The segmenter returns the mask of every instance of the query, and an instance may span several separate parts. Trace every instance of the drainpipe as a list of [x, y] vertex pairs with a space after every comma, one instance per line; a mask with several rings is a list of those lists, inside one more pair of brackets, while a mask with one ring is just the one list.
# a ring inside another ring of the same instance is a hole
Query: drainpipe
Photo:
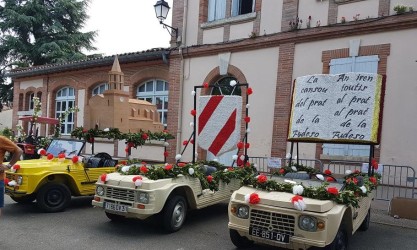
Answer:
[[176, 154], [180, 154], [181, 152], [181, 148], [182, 144], [181, 140], [182, 134], [182, 121], [183, 117], [182, 116], [184, 95], [183, 91], [184, 87], [184, 63], [183, 50], [186, 46], [186, 33], [187, 27], [188, 5], [188, 0], [184, 0], [183, 19], [182, 29], [181, 40], [181, 44], [179, 48], [179, 53], [181, 57], [180, 70], [180, 77], [179, 90], [180, 94], [179, 98], [178, 117], [179, 117], [178, 121], [177, 136], [176, 134], [177, 141], [176, 150]]

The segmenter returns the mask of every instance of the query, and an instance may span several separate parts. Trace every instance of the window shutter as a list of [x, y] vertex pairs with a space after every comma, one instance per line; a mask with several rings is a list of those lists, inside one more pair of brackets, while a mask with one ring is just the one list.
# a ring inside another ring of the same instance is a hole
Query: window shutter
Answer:
[[[377, 55], [372, 56], [350, 57], [348, 58], [332, 59], [330, 63], [330, 74], [338, 74], [350, 72], [358, 72], [377, 73], [379, 59]], [[370, 145], [341, 144], [323, 144], [323, 154], [328, 155], [356, 156], [369, 156]]]

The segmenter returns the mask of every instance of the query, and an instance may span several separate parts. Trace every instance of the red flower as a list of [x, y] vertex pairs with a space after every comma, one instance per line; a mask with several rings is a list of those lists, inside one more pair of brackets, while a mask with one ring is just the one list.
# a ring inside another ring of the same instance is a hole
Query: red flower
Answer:
[[326, 180], [327, 182], [331, 182], [335, 180], [331, 177], [327, 177]]
[[294, 195], [296, 196], [292, 197], [291, 201], [294, 205], [294, 203], [299, 201], [304, 199], [303, 198], [303, 197], [299, 195]]
[[340, 193], [339, 192], [337, 188], [333, 187], [329, 187], [328, 189], [327, 187], [327, 192], [336, 196]]
[[182, 162], [180, 162], [177, 164], [179, 168], [180, 166], [181, 168], [186, 166], [186, 164]]
[[192, 109], [194, 110], [190, 110], [192, 111], [190, 112], [192, 116], [196, 116], [196, 110]]
[[246, 149], [250, 148], [250, 143], [246, 143], [245, 146], [245, 148], [248, 148]]
[[279, 171], [280, 174], [285, 174], [285, 169], [281, 168]]
[[227, 171], [234, 171], [234, 169], [235, 168], [231, 167], [226, 168], [229, 170]]
[[143, 140], [147, 140], [148, 138], [148, 134], [145, 133], [141, 135], [141, 137]]
[[173, 166], [171, 164], [167, 164], [165, 167], [165, 170], [169, 171], [172, 170]]
[[51, 160], [55, 157], [53, 155], [49, 153], [47, 156], [48, 161], [49, 160]]
[[240, 142], [237, 143], [237, 148], [239, 149], [243, 149], [244, 145], [244, 143], [240, 141]]
[[39, 152], [40, 155], [45, 156], [46, 154], [46, 150], [44, 149], [40, 149]]
[[125, 160], [124, 160], [120, 162], [121, 164], [126, 165], [127, 165], [127, 161]]
[[352, 179], [355, 185], [359, 184], [358, 183], [358, 182], [357, 178], [354, 178]]
[[87, 133], [87, 130], [85, 129], [82, 130], [83, 133]]
[[329, 169], [326, 169], [324, 172], [324, 174], [329, 175], [333, 174], [332, 173]]
[[210, 175], [208, 177], [207, 175], [207, 180], [210, 184], [213, 180], [213, 177]]
[[260, 183], [265, 183], [267, 180], [267, 176], [260, 174], [262, 175], [260, 175], [257, 177], [257, 181]]
[[79, 159], [78, 156], [73, 156], [72, 159], [72, 161], [74, 164], [78, 162]]
[[190, 142], [192, 144], [194, 144], [194, 139], [191, 139]]
[[253, 93], [253, 89], [249, 87], [247, 90], [247, 94], [250, 95]]
[[94, 138], [90, 138], [89, 141], [91, 143], [95, 142], [94, 141]]
[[148, 168], [146, 166], [142, 165], [140, 168], [140, 172], [142, 173], [146, 173], [145, 174], [148, 172]]
[[184, 146], [188, 144], [188, 141], [186, 140], [184, 140], [182, 144], [184, 145]]
[[360, 170], [355, 170], [354, 172], [355, 174], [359, 174], [360, 172]]
[[249, 203], [252, 204], [258, 204], [260, 201], [259, 195], [256, 193], [252, 193], [249, 198]]
[[8, 178], [5, 178], [4, 180], [4, 184], [7, 186], [10, 181]]
[[203, 86], [204, 88], [208, 88], [209, 86], [210, 85], [206, 82], [202, 84], [204, 85]]
[[102, 182], [106, 182], [107, 176], [107, 174], [103, 173], [105, 174], [102, 174], [100, 177], [100, 179]]
[[377, 184], [377, 180], [374, 176], [370, 176], [372, 177], [369, 177], [369, 181], [373, 183], [375, 186]]
[[251, 163], [250, 162], [246, 162], [246, 167], [250, 167], [251, 165]]
[[58, 156], [58, 158], [63, 159], [61, 158], [65, 158], [65, 154], [64, 153], [60, 153]]
[[169, 154], [168, 151], [164, 151], [164, 157], [168, 157]]
[[137, 180], [142, 180], [142, 176], [136, 176], [132, 178], [132, 181], [135, 182]]
[[251, 119], [249, 116], [245, 117], [244, 119], [246, 123], [250, 123]]
[[376, 171], [378, 168], [378, 164], [376, 160], [374, 159], [372, 159], [371, 161], [371, 165]]
[[130, 152], [129, 151], [129, 147], [126, 147], [125, 150], [126, 153]]

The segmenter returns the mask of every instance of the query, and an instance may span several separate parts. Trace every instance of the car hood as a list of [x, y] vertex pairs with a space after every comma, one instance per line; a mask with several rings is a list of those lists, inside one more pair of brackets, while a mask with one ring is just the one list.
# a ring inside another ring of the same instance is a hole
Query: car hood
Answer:
[[[128, 188], [137, 188], [133, 179], [140, 175], [122, 175], [119, 173], [115, 172], [113, 173], [107, 174], [105, 184], [108, 185], [121, 187]], [[144, 176], [141, 176], [142, 178], [140, 189], [146, 189], [148, 190], [161, 188], [167, 185], [173, 184], [174, 182], [177, 183], [185, 182], [189, 177], [181, 176], [176, 177], [178, 178], [168, 178], [164, 179], [152, 180]], [[103, 180], [102, 182], [100, 177], [96, 184], [103, 184]]]
[[[52, 168], [65, 168], [69, 165], [73, 165], [73, 162], [69, 159], [60, 160], [56, 159], [57, 158], [50, 160], [44, 159], [40, 158], [42, 159], [36, 159], [19, 161], [14, 166], [18, 165], [21, 167], [15, 172], [18, 173], [23, 173], [33, 172], [33, 169], [41, 170], [42, 169], [49, 170]], [[13, 171], [8, 169], [7, 173], [13, 173]]]
[[[235, 191], [232, 198], [236, 201], [245, 202], [245, 195], [255, 193], [259, 195], [260, 201], [258, 204], [289, 209], [295, 209], [291, 201], [295, 194], [284, 192], [270, 191], [266, 191], [246, 186], [242, 186], [239, 190]], [[322, 213], [326, 212], [332, 209], [336, 204], [335, 202], [328, 200], [320, 200], [308, 198], [303, 197], [303, 200], [306, 205], [305, 211], [315, 212]]]

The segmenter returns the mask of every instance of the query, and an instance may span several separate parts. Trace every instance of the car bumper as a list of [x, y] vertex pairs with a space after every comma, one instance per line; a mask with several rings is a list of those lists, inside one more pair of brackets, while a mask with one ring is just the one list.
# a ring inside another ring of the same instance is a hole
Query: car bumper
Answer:
[[110, 213], [117, 214], [123, 216], [127, 218], [135, 218], [143, 220], [157, 213], [154, 208], [152, 204], [146, 204], [145, 203], [144, 208], [140, 208], [134, 207], [137, 203], [128, 204], [130, 205], [124, 204], [123, 205], [127, 206], [127, 212], [120, 212], [106, 209], [105, 206], [105, 202], [118, 203], [114, 201], [104, 201], [103, 198], [100, 198], [100, 201], [97, 201], [97, 195], [92, 201], [92, 205], [95, 207], [100, 208]]

